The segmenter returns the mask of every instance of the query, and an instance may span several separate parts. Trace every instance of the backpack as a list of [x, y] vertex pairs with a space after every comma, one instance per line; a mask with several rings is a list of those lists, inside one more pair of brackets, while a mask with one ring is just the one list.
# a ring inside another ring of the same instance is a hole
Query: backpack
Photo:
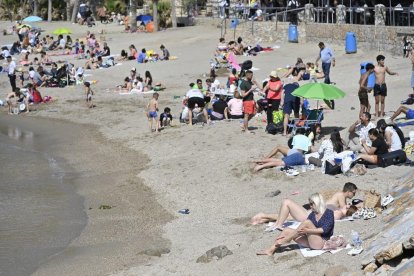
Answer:
[[283, 130], [283, 124], [281, 123], [276, 124], [272, 123], [273, 124], [268, 124], [266, 127], [266, 132], [270, 134], [274, 135], [278, 133], [281, 133]]

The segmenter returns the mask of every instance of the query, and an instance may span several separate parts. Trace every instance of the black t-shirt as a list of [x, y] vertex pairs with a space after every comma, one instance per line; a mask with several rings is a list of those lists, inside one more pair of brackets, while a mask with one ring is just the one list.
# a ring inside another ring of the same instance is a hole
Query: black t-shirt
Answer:
[[[245, 92], [249, 91], [251, 88], [253, 84], [252, 81], [245, 80], [243, 79], [240, 85], [240, 90], [243, 90]], [[254, 100], [254, 95], [251, 91], [246, 97], [243, 97], [243, 101], [250, 101]]]
[[298, 88], [299, 88], [299, 84], [297, 83], [290, 83], [285, 85], [284, 86], [284, 102], [295, 102], [297, 97], [292, 95], [293, 92]]
[[103, 47], [104, 52], [104, 56], [109, 56], [110, 54], [110, 49], [107, 45], [106, 47]]
[[383, 154], [388, 153], [388, 146], [384, 140], [385, 139], [379, 138], [376, 139], [376, 140], [372, 142], [372, 147], [375, 147], [376, 149], [377, 150], [373, 153], [376, 155], [380, 155]]
[[224, 114], [224, 111], [226, 107], [228, 107], [227, 103], [225, 101], [219, 100], [217, 101], [213, 104], [213, 111], [218, 113], [220, 114]]

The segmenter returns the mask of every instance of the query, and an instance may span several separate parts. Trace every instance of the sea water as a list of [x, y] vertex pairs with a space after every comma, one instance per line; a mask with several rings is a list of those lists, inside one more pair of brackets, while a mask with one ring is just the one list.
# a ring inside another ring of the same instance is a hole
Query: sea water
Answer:
[[0, 275], [30, 275], [43, 263], [63, 250], [73, 239], [77, 237], [85, 226], [87, 219], [83, 206], [83, 198], [77, 194], [72, 181], [77, 174], [66, 165], [64, 160], [55, 156], [48, 149], [48, 135], [43, 133], [37, 133], [34, 126], [7, 119], [3, 116], [0, 120]]

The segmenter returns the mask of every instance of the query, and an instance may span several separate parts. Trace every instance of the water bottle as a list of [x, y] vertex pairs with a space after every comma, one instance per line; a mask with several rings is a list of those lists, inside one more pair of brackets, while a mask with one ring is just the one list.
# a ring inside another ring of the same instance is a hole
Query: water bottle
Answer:
[[360, 237], [359, 233], [353, 230], [352, 230], [351, 234], [352, 240], [352, 242], [354, 246], [354, 248], [359, 249], [360, 249], [362, 245], [362, 241]]

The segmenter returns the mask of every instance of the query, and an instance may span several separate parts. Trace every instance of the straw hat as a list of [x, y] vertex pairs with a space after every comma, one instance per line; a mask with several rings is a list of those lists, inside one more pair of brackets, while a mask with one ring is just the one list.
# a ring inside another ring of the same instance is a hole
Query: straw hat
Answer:
[[271, 71], [270, 75], [269, 76], [271, 77], [278, 78], [278, 75], [276, 71]]

